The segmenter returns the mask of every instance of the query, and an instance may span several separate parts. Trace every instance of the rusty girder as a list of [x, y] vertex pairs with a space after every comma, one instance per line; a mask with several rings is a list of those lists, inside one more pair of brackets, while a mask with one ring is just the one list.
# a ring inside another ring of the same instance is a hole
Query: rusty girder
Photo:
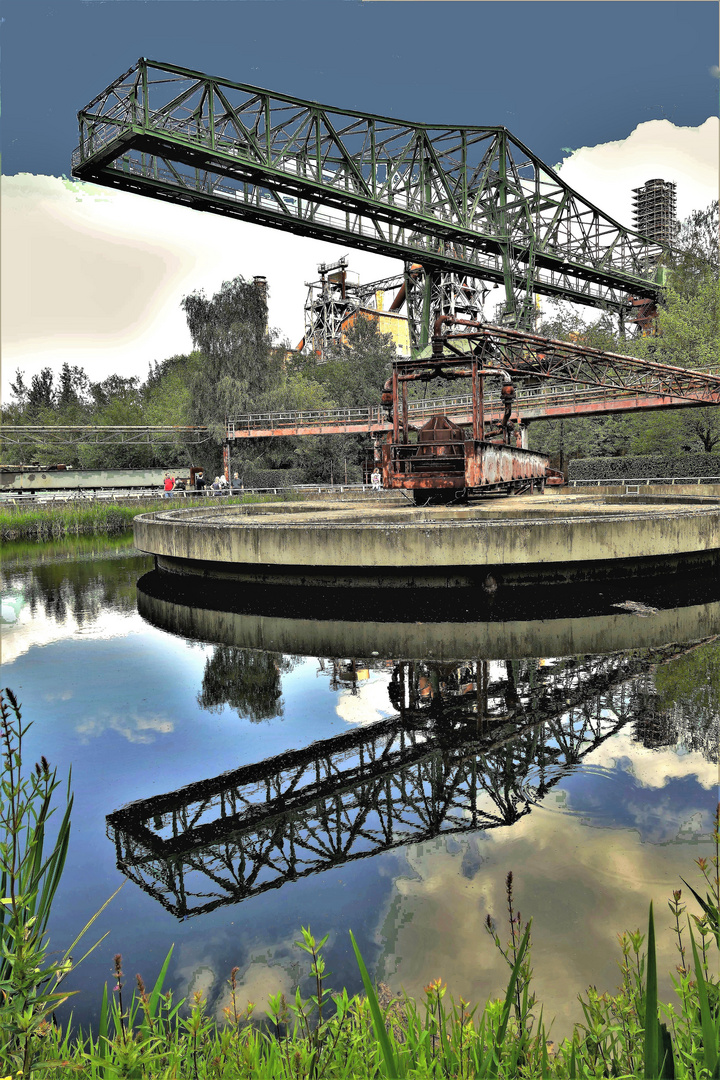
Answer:
[[467, 359], [469, 353], [477, 356], [486, 367], [502, 368], [518, 376], [534, 376], [558, 382], [597, 387], [674, 399], [683, 398], [694, 404], [700, 402], [710, 405], [720, 404], [720, 373], [709, 373], [602, 350], [577, 342], [567, 342], [513, 329], [486, 324], [476, 329], [433, 337], [433, 356], [428, 358], [429, 366], [454, 364]]

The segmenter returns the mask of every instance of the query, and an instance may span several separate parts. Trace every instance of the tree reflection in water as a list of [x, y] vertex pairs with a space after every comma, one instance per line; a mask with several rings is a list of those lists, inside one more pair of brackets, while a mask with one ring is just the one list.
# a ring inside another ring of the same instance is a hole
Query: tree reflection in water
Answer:
[[658, 670], [655, 682], [661, 708], [655, 725], [642, 731], [639, 735], [645, 745], [651, 747], [680, 745], [686, 751], [699, 751], [708, 761], [717, 762], [720, 756], [720, 646], [715, 639], [696, 648], [688, 650], [673, 659]]
[[[658, 671], [679, 654], [693, 655], [685, 646], [555, 660], [426, 662], [400, 660], [393, 665], [388, 692], [397, 716], [129, 806], [108, 816], [108, 836], [115, 842], [119, 869], [180, 919], [205, 912], [342, 864], [447, 833], [456, 834], [513, 825], [596, 748], [627, 725], [637, 738], [665, 723], [669, 708], [655, 688]], [[272, 655], [254, 653], [262, 691], [232, 690], [245, 709], [252, 701], [256, 717], [278, 700], [281, 673]], [[239, 673], [254, 672], [247, 650], [236, 649]], [[223, 701], [229, 701], [228, 682], [222, 683]]]
[[62, 625], [70, 617], [81, 626], [89, 625], [108, 609], [126, 614], [136, 611], [136, 578], [148, 565], [150, 559], [118, 544], [115, 557], [104, 557], [102, 546], [96, 555], [74, 560], [49, 558], [24, 565], [12, 565], [12, 560], [0, 567], [0, 584], [4, 596], [15, 592], [22, 597], [33, 618], [40, 612], [49, 620]]
[[291, 658], [269, 653], [217, 644], [212, 654], [206, 661], [201, 690], [197, 698], [200, 707], [211, 712], [221, 712], [225, 705], [229, 706], [241, 716], [255, 723], [283, 716], [284, 708], [282, 693], [281, 675], [292, 670], [296, 662]]

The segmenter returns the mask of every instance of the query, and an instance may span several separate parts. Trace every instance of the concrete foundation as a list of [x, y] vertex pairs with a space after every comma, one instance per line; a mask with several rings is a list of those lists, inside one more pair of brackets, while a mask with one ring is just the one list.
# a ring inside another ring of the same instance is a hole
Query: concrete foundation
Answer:
[[720, 554], [720, 500], [715, 498], [666, 496], [590, 496], [586, 494], [490, 499], [478, 505], [418, 508], [308, 502], [161, 510], [134, 519], [135, 546], [156, 556], [157, 568], [173, 573], [260, 583], [381, 586], [482, 587], [491, 591], [499, 585], [600, 579], [656, 573], [715, 563]]

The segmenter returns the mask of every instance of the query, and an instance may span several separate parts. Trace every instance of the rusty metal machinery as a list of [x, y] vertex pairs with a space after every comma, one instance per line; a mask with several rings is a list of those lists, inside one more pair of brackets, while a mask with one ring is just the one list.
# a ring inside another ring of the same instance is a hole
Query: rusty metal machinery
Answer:
[[[389, 438], [380, 447], [384, 488], [411, 490], [417, 504], [466, 498], [470, 495], [502, 492], [543, 491], [549, 469], [548, 456], [511, 444], [515, 434], [517, 443], [522, 436], [512, 417], [515, 391], [508, 373], [499, 368], [485, 368], [476, 355], [465, 357], [434, 357], [424, 360], [396, 361], [383, 392], [382, 400], [393, 426]], [[472, 403], [469, 438], [461, 425], [442, 415], [432, 417], [417, 430], [415, 439], [411, 438], [408, 407], [408, 386], [414, 382], [429, 382], [436, 380], [470, 379]], [[485, 385], [487, 378], [500, 383], [500, 397], [504, 405], [502, 417], [488, 431], [485, 420]]]
[[[381, 448], [384, 487], [412, 490], [417, 504], [495, 492], [543, 491], [546, 482], [562, 482], [558, 474], [548, 468], [548, 458], [523, 447], [524, 426], [512, 413], [517, 400], [512, 378], [602, 387], [611, 395], [636, 391], [641, 378], [645, 396], [655, 396], [667, 407], [680, 400], [699, 405], [717, 404], [720, 397], [720, 376], [603, 351], [578, 343], [563, 342], [505, 327], [490, 326], [474, 321], [441, 316], [436, 320], [432, 345], [412, 360], [396, 361], [381, 398], [392, 430]], [[412, 383], [437, 381], [471, 380], [469, 418], [436, 414], [421, 426], [412, 428], [407, 387]], [[501, 380], [500, 398], [503, 415], [486, 421], [485, 381], [490, 377]], [[594, 404], [600, 412], [604, 404], [584, 402], [583, 407]], [[471, 428], [469, 438], [462, 429]]]

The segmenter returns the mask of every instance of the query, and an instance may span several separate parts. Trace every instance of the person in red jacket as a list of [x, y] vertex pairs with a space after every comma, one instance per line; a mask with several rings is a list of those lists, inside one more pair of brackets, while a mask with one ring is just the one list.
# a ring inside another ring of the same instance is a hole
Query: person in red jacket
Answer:
[[164, 498], [172, 498], [172, 491], [175, 483], [175, 479], [168, 474], [166, 474], [164, 482]]

